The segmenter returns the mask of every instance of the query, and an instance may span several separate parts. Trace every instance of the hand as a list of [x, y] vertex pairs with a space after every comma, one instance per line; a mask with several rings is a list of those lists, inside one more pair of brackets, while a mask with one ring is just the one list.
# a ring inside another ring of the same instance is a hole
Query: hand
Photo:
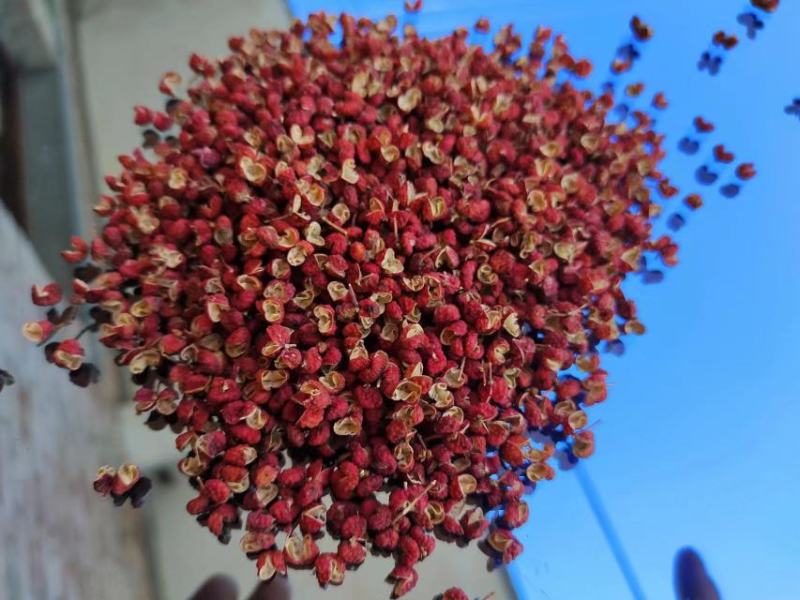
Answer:
[[[229, 577], [221, 575], [215, 575], [205, 581], [189, 600], [237, 600], [238, 596], [237, 584]], [[287, 578], [278, 576], [271, 581], [259, 584], [248, 598], [248, 600], [290, 600]]]
[[688, 547], [680, 550], [675, 558], [674, 583], [677, 600], [720, 600], [720, 596], [715, 584], [706, 570], [702, 560], [699, 555], [694, 549]]

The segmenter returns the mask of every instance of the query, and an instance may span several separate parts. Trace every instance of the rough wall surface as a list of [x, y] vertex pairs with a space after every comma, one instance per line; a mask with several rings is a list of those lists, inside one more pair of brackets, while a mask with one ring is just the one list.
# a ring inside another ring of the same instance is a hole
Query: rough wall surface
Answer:
[[137, 517], [129, 506], [118, 510], [95, 495], [90, 486], [96, 465], [120, 462], [119, 439], [113, 408], [116, 398], [113, 375], [106, 377], [102, 383], [85, 391], [70, 384], [63, 371], [45, 363], [41, 351], [21, 338], [20, 323], [35, 316], [38, 309], [30, 305], [30, 284], [48, 282], [48, 277], [25, 236], [17, 228], [0, 203], [0, 367], [14, 375], [17, 383], [0, 391], [0, 600], [56, 599], [73, 600], [111, 599], [126, 600], [152, 597], [144, 562]]

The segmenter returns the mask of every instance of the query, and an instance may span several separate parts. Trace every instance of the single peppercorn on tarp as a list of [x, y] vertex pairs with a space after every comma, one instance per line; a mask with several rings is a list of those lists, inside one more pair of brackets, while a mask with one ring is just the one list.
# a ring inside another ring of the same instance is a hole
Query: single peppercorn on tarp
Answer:
[[[608, 395], [597, 346], [645, 330], [621, 285], [648, 254], [674, 266], [678, 248], [669, 237], [653, 237], [651, 222], [661, 212], [655, 196], [677, 193], [657, 167], [665, 152], [645, 113], [637, 113], [635, 126], [609, 122], [612, 94], [593, 95], [575, 82], [592, 70], [589, 61], [572, 59], [562, 38], [541, 27], [519, 59], [523, 40], [508, 27], [501, 29], [490, 52], [468, 43], [466, 29], [437, 40], [420, 39], [410, 27], [395, 36], [396, 18], [377, 21], [319, 14], [287, 31], [256, 31], [230, 40], [231, 55], [218, 60], [192, 54], [188, 87], [175, 72], [164, 75], [158, 87], [168, 98], [166, 111], [136, 106], [133, 121], [145, 130], [143, 147], [120, 157], [123, 173], [105, 178], [110, 191], [94, 208], [104, 223], [96, 240], [73, 239], [63, 258], [78, 266], [66, 309], [25, 324], [22, 332], [82, 386], [95, 375], [78, 338], [66, 334], [85, 308], [102, 343], [112, 349], [135, 383], [134, 407], [154, 429], [170, 425], [182, 456], [178, 467], [198, 492], [186, 509], [224, 543], [234, 528], [245, 528], [239, 544], [263, 579], [286, 575], [288, 569], [312, 567], [320, 585], [338, 584], [373, 551], [394, 555], [393, 596], [403, 596], [418, 582], [415, 566], [441, 542], [478, 541], [495, 561], [510, 562], [523, 551], [512, 531], [529, 519], [524, 494], [556, 474], [551, 461], [558, 443], [575, 459], [587, 458], [595, 448], [585, 409]], [[94, 487], [118, 501], [139, 503], [149, 483], [133, 464], [101, 468]], [[53, 308], [63, 299], [61, 290], [50, 284], [33, 286], [33, 304]], [[338, 541], [336, 552], [322, 552], [316, 542], [325, 534]], [[640, 40], [653, 34], [641, 20], [634, 25]], [[464, 597], [455, 587], [444, 597]], [[338, 26], [342, 43], [330, 41]]]

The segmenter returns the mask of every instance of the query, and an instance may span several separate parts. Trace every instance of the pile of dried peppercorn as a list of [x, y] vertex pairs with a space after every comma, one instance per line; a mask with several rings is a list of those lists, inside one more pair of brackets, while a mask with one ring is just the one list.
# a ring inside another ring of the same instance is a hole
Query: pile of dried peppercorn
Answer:
[[[469, 43], [464, 28], [438, 40], [422, 39], [409, 26], [397, 37], [395, 17], [378, 21], [318, 14], [286, 31], [256, 31], [229, 40], [231, 55], [218, 61], [193, 54], [188, 86], [173, 72], [162, 77], [160, 88], [169, 98], [164, 111], [135, 107], [135, 123], [144, 128], [144, 147], [119, 158], [123, 173], [105, 178], [110, 191], [94, 209], [103, 220], [102, 233], [90, 242], [75, 238], [63, 258], [78, 265], [66, 309], [25, 325], [24, 333], [81, 386], [97, 376], [76, 336], [56, 341], [85, 310], [96, 333], [136, 383], [134, 406], [152, 428], [171, 427], [183, 457], [177, 466], [198, 492], [186, 509], [223, 542], [242, 527], [241, 549], [256, 562], [262, 580], [286, 574], [288, 568], [313, 568], [320, 584], [337, 584], [372, 551], [395, 556], [393, 596], [402, 596], [417, 584], [416, 566], [441, 541], [485, 540], [484, 548], [500, 562], [512, 561], [523, 549], [511, 531], [529, 519], [524, 495], [541, 480], [552, 479], [555, 445], [575, 458], [588, 457], [595, 445], [585, 409], [607, 397], [598, 346], [645, 330], [620, 284], [650, 256], [675, 265], [677, 247], [670, 238], [651, 234], [659, 197], [678, 193], [657, 168], [664, 152], [645, 112], [633, 112], [634, 125], [611, 122], [612, 92], [594, 95], [574, 83], [592, 70], [589, 61], [571, 58], [563, 39], [540, 27], [527, 49], [509, 26], [499, 31], [490, 52]], [[150, 484], [133, 464], [99, 470], [96, 490], [137, 504]], [[52, 308], [63, 300], [58, 285], [34, 286], [33, 303]], [[337, 552], [321, 552], [317, 541], [326, 534], [339, 542]], [[342, 42], [331, 40], [338, 21]]]

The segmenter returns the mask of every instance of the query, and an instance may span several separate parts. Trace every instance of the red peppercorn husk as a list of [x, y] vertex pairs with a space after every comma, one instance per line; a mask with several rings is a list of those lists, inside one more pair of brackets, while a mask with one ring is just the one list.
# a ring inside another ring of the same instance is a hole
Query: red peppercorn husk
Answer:
[[[136, 106], [133, 121], [149, 128], [144, 147], [120, 158], [122, 173], [105, 178], [110, 190], [94, 208], [104, 222], [100, 236], [90, 242], [74, 239], [64, 257], [78, 266], [68, 309], [59, 319], [28, 322], [23, 331], [35, 343], [47, 342], [89, 304], [99, 338], [133, 376], [135, 408], [155, 430], [168, 426], [177, 433], [178, 467], [197, 487], [186, 510], [222, 542], [243, 522], [242, 548], [264, 580], [312, 565], [320, 585], [342, 583], [346, 569], [363, 563], [368, 549], [394, 554], [394, 596], [402, 596], [417, 584], [415, 565], [435, 550], [434, 531], [451, 541], [482, 539], [497, 561], [509, 562], [523, 550], [510, 530], [525, 523], [529, 514], [522, 496], [540, 481], [552, 479], [555, 442], [564, 442], [579, 459], [595, 450], [585, 409], [608, 395], [597, 346], [645, 330], [621, 283], [654, 254], [673, 266], [678, 248], [669, 237], [652, 237], [652, 221], [660, 212], [657, 195], [667, 198], [679, 192], [657, 169], [664, 152], [647, 115], [636, 112], [634, 127], [606, 120], [615, 103], [610, 92], [595, 96], [559, 79], [559, 70], [585, 77], [592, 64], [571, 57], [562, 38], [541, 27], [524, 58], [512, 59], [523, 42], [508, 26], [497, 32], [491, 53], [469, 45], [465, 29], [439, 40], [423, 40], [408, 28], [402, 41], [394, 35], [395, 17], [375, 23], [342, 14], [342, 47], [329, 41], [336, 19], [316, 14], [288, 31], [256, 31], [230, 40], [231, 55], [219, 60], [192, 55], [193, 80], [187, 90], [175, 72], [164, 75], [158, 88], [171, 99], [167, 112]], [[139, 484], [130, 467], [101, 469], [95, 487], [124, 500]], [[47, 359], [70, 370], [83, 371], [83, 350], [75, 338], [47, 344]], [[33, 289], [34, 303], [45, 306], [59, 302], [55, 288]], [[326, 532], [339, 542], [337, 552], [321, 553], [314, 538]], [[637, 19], [631, 25], [638, 40], [648, 40], [653, 30]], [[743, 180], [755, 173], [746, 163], [736, 171]], [[699, 208], [699, 196], [690, 195], [686, 204]], [[484, 515], [499, 507], [494, 524]]]
[[635, 16], [631, 19], [630, 26], [632, 31], [636, 39], [641, 42], [645, 42], [650, 40], [654, 33], [652, 27], [642, 21], [639, 16]]
[[140, 507], [151, 487], [151, 481], [147, 477], [142, 477], [139, 468], [133, 464], [128, 463], [121, 465], [118, 470], [108, 464], [98, 469], [93, 486], [96, 492], [102, 496], [111, 496], [115, 504], [122, 505], [127, 499], [136, 508]]
[[756, 173], [755, 166], [751, 163], [740, 163], [736, 169], [736, 173], [737, 177], [743, 180], [748, 180], [755, 177]]
[[780, 0], [751, 0], [751, 4], [755, 7], [768, 12], [773, 12], [779, 7]]
[[734, 35], [729, 35], [724, 32], [720, 30], [715, 33], [712, 39], [713, 44], [718, 46], [722, 46], [725, 50], [729, 50], [735, 47], [738, 43], [738, 38]]
[[462, 589], [455, 587], [447, 589], [440, 597], [440, 600], [469, 600], [469, 596]]
[[713, 131], [715, 127], [713, 123], [709, 121], [706, 121], [702, 116], [697, 116], [693, 121], [694, 125], [698, 132], [703, 133], [707, 133]]
[[60, 286], [55, 283], [49, 283], [43, 286], [33, 285], [31, 291], [32, 302], [37, 306], [52, 306], [58, 304], [62, 298], [62, 292]]

